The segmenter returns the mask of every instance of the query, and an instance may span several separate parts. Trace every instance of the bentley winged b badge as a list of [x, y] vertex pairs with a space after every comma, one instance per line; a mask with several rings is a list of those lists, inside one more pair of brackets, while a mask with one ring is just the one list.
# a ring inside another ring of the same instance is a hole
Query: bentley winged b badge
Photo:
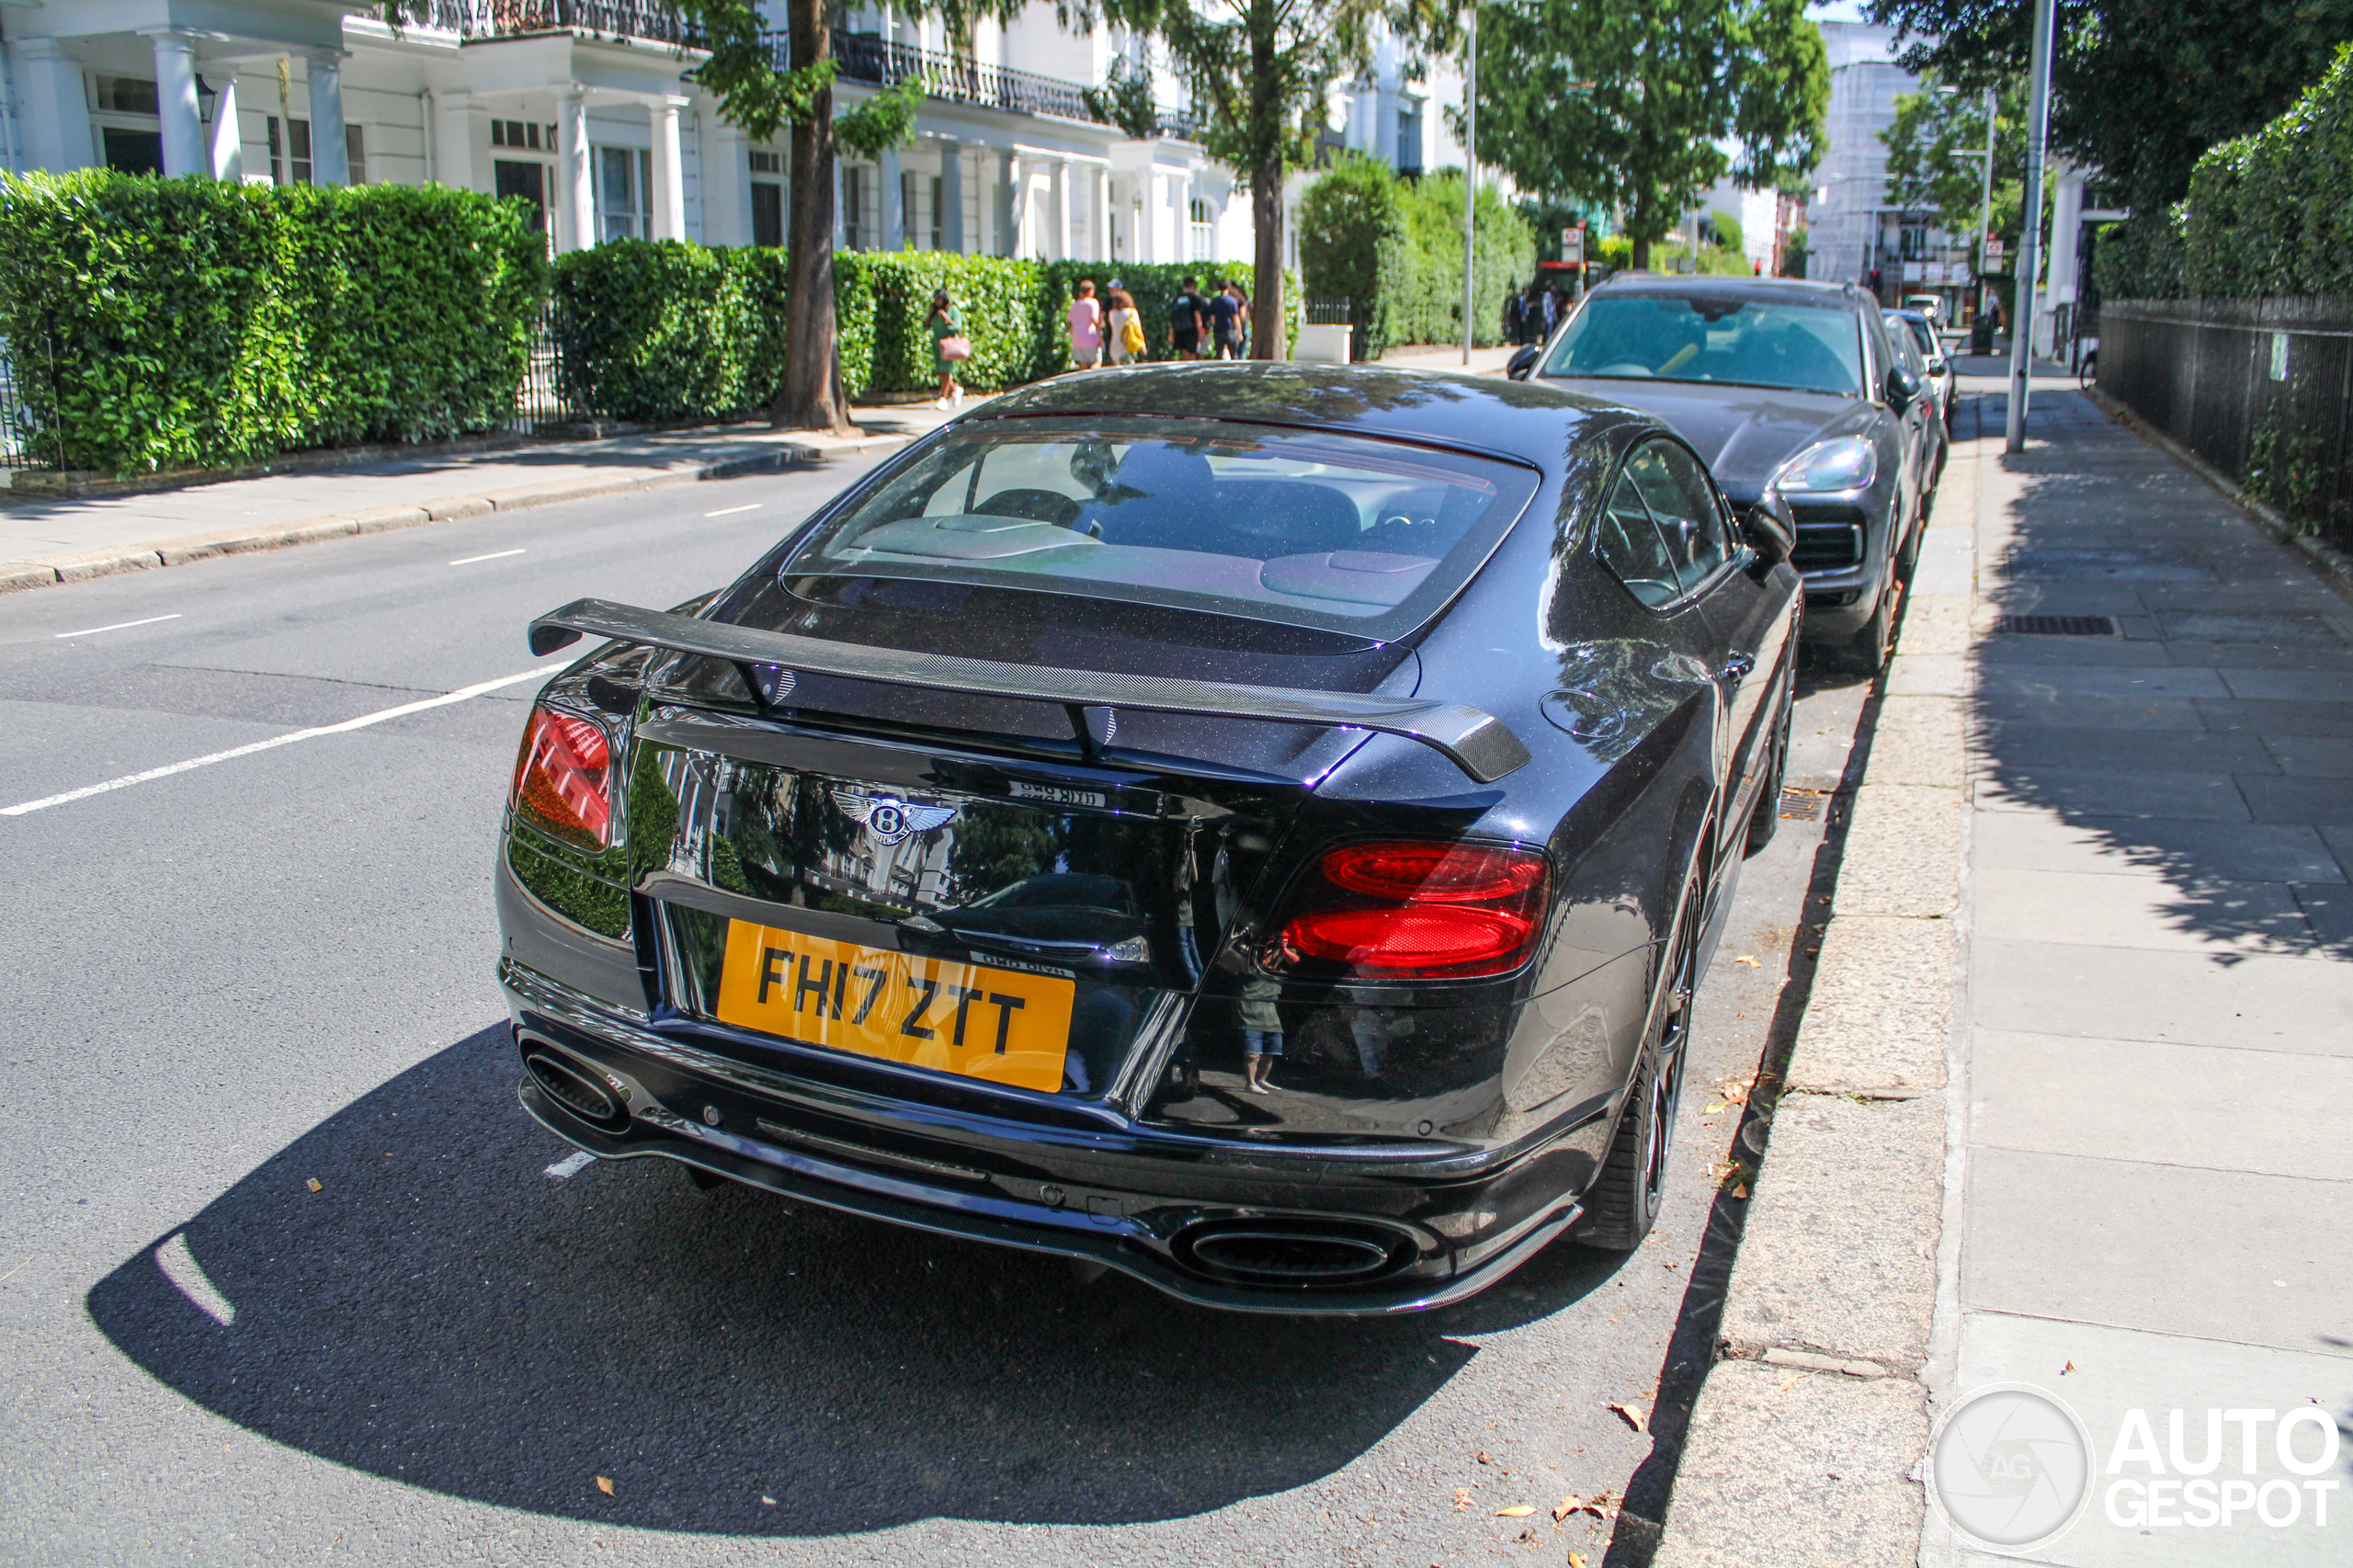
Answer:
[[942, 826], [958, 816], [958, 807], [915, 804], [890, 795], [869, 795], [854, 790], [835, 788], [831, 790], [834, 802], [844, 814], [862, 824], [876, 842], [885, 846], [895, 846], [911, 835]]

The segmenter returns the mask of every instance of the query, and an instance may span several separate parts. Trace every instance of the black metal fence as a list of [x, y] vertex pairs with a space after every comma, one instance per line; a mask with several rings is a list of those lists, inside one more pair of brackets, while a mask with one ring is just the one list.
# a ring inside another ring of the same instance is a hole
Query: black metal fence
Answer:
[[2353, 449], [2348, 449], [2348, 416], [2353, 416], [2353, 298], [2257, 299], [2106, 300], [2098, 312], [2097, 382], [2101, 389], [2306, 529], [2353, 544]]
[[[885, 87], [911, 79], [920, 82], [929, 96], [1014, 112], [1055, 117], [1099, 124], [1111, 124], [1107, 106], [1091, 100], [1086, 86], [1073, 81], [983, 62], [970, 57], [926, 51], [878, 36], [835, 28], [829, 44], [840, 80]], [[1154, 127], [1154, 135], [1198, 140], [1199, 127], [1191, 115], [1162, 108]], [[791, 69], [789, 35], [779, 30], [764, 33], [776, 70]]]
[[[8, 342], [0, 338], [0, 470], [54, 467], [57, 454], [34, 428], [21, 400], [17, 368]], [[45, 373], [37, 351], [25, 374]]]
[[657, 0], [405, 0], [404, 14], [408, 22], [472, 38], [514, 37], [574, 29], [611, 38], [635, 38], [695, 47], [702, 35], [669, 6]]

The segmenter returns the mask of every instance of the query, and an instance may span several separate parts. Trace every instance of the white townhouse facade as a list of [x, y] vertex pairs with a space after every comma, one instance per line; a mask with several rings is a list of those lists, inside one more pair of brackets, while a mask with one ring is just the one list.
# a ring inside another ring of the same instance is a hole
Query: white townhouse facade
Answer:
[[[710, 244], [782, 244], [787, 160], [784, 139], [756, 144], [720, 118], [716, 97], [692, 81], [693, 39], [657, 0], [423, 0], [422, 15], [394, 29], [360, 0], [0, 0], [0, 169], [63, 171], [92, 166], [276, 183], [437, 183], [530, 200], [556, 251], [628, 237], [695, 239]], [[1138, 41], [1115, 29], [1065, 33], [1046, 0], [1033, 0], [1010, 25], [984, 24], [960, 49], [933, 23], [871, 5], [847, 11], [834, 41], [848, 101], [914, 74], [927, 84], [913, 145], [874, 161], [840, 163], [836, 243], [844, 247], [1119, 261], [1246, 264], [1254, 253], [1250, 203], [1230, 170], [1208, 158], [1181, 112], [1164, 113], [1153, 137], [1134, 139], [1089, 110], [1085, 90], [1108, 82], [1115, 56], [1147, 59]], [[1407, 171], [1462, 162], [1441, 111], [1461, 100], [1460, 67], [1438, 62], [1419, 80], [1396, 47], [1384, 43], [1370, 79], [1333, 93], [1324, 145], [1369, 152]], [[1161, 103], [1182, 101], [1176, 82], [1155, 72]], [[1311, 175], [1302, 171], [1286, 196], [1293, 203]]]

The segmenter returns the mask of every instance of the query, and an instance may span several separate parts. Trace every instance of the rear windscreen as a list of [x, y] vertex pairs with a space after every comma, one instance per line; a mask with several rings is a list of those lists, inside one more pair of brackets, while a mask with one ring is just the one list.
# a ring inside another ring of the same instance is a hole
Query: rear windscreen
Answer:
[[1427, 619], [1479, 568], [1532, 495], [1539, 476], [1517, 464], [1361, 438], [1225, 423], [1159, 420], [986, 422], [950, 435], [868, 488], [801, 542], [780, 575], [888, 577], [1008, 587], [1211, 611], [1392, 640]]

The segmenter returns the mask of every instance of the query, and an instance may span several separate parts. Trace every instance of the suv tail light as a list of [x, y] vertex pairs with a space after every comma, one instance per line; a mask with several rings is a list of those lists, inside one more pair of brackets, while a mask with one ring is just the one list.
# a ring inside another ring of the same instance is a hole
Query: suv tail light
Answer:
[[1523, 848], [1424, 842], [1388, 842], [1346, 846], [1324, 852], [1314, 871], [1292, 889], [1279, 929], [1278, 960], [1391, 978], [1472, 978], [1506, 973], [1522, 963], [1542, 927], [1548, 878], [1543, 855]]
[[533, 709], [518, 756], [510, 799], [512, 806], [554, 834], [599, 848], [609, 845], [610, 809], [608, 784], [611, 749], [605, 732], [594, 722], [541, 706]]

